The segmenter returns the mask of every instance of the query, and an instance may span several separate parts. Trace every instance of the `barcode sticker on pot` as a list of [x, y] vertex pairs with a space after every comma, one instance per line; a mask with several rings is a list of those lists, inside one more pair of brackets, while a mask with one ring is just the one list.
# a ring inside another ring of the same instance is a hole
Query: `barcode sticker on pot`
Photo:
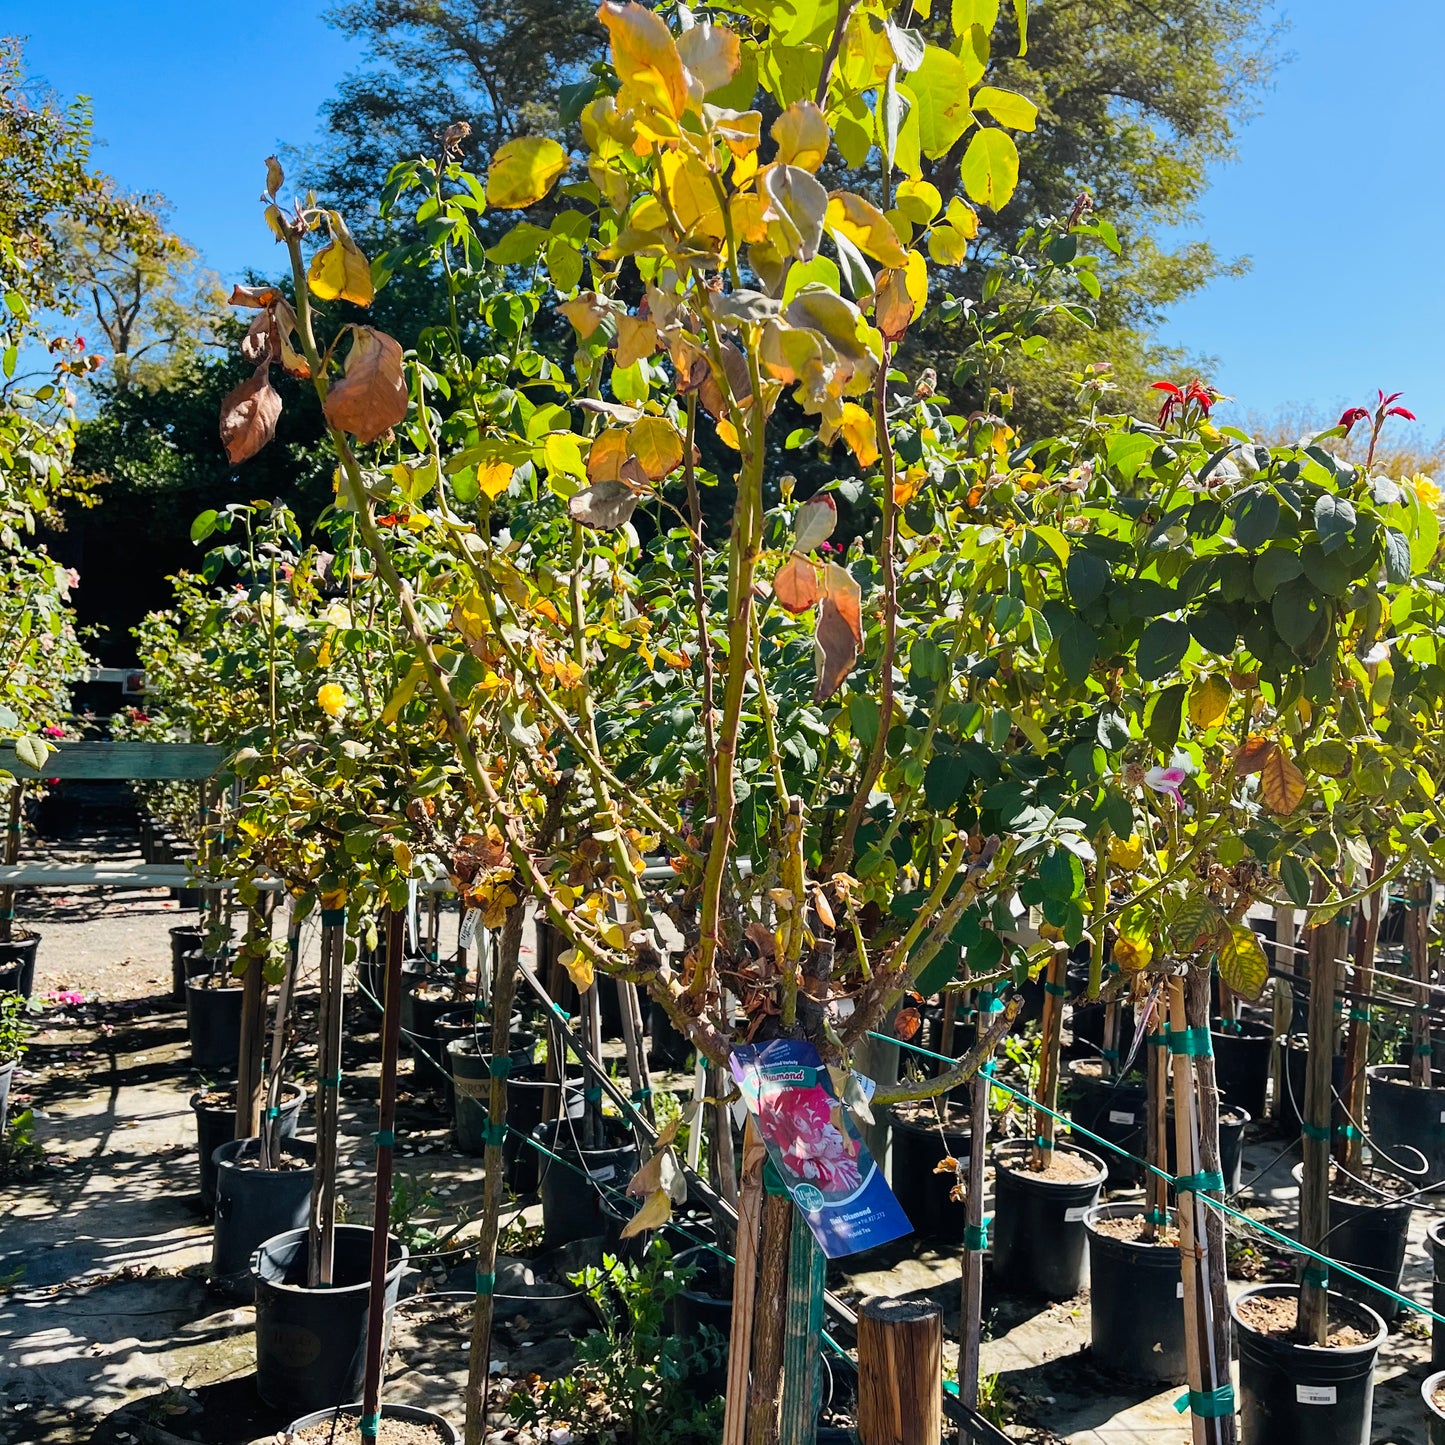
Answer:
[[1183, 1299], [1184, 1297], [1184, 1285], [1181, 1279], [1176, 1286], [1176, 1298]]
[[1110, 1110], [1108, 1116], [1109, 1122], [1120, 1124], [1131, 1124], [1135, 1122], [1135, 1114], [1132, 1112], [1116, 1110]]
[[1296, 1403], [1312, 1405], [1336, 1405], [1336, 1386], [1315, 1386], [1300, 1384], [1296, 1386]]
[[589, 1177], [595, 1181], [604, 1182], [613, 1178], [616, 1171], [614, 1166], [609, 1165], [601, 1168], [588, 1171]]
[[1445, 1110], [1441, 1110], [1440, 1121], [1443, 1124], [1445, 1124]]
[[1083, 1220], [1088, 1210], [1088, 1206], [1080, 1206], [1067, 1209], [1064, 1217], [1066, 1222], [1078, 1222]]

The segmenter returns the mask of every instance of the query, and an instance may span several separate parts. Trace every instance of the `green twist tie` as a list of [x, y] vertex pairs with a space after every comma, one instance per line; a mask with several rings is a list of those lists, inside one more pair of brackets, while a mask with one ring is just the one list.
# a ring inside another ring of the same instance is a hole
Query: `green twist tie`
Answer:
[[1067, 997], [1068, 993], [1067, 986], [1047, 982], [1043, 985], [1045, 993], [1057, 997]]
[[[343, 907], [339, 909], [321, 909], [320, 916], [322, 925], [330, 927], [344, 927], [346, 920], [346, 909]], [[376, 1430], [372, 1430], [373, 1436]], [[365, 1432], [363, 1424], [363, 1434]]]
[[335, 1089], [339, 1089], [342, 1081], [342, 1073], [339, 1069], [334, 1077], [322, 1079], [318, 1081], [321, 1087]]
[[396, 1141], [394, 1130], [382, 1130], [372, 1134], [372, 1138], [378, 1148], [394, 1148]]
[[995, 1060], [989, 1059], [979, 1066], [978, 1071], [979, 1075], [992, 1076], [996, 1073], [996, 1065]]
[[583, 1091], [584, 1102], [593, 1103], [597, 1103], [601, 1101], [602, 1095], [602, 1091], [600, 1086], [593, 1086]]
[[1432, 1044], [1428, 1043], [1416, 1045], [1414, 1052], [1417, 1057], [1429, 1056], [1432, 1052]]
[[765, 1194], [776, 1197], [787, 1196], [789, 1192], [771, 1159], [767, 1159], [764, 1165], [762, 1182]]
[[1307, 1264], [1302, 1270], [1302, 1283], [1309, 1286], [1326, 1289], [1329, 1283], [1329, 1270], [1312, 1264]]
[[486, 1145], [499, 1147], [503, 1145], [507, 1132], [507, 1127], [505, 1123], [494, 1125], [489, 1122], [484, 1129], [484, 1141]]
[[1175, 1181], [1176, 1189], [1179, 1193], [1189, 1193], [1222, 1192], [1224, 1188], [1224, 1180], [1222, 1174], [1216, 1171], [1205, 1171], [1195, 1174], [1177, 1176]]
[[277, 1106], [272, 1106], [267, 1109], [266, 1116], [267, 1120], [274, 1120], [280, 1117], [281, 1109]]
[[1035, 1138], [1034, 1142], [1037, 1147], [1047, 1150], [1051, 1150], [1055, 1147], [1053, 1142], [1045, 1139], [1041, 1135]]
[[1104, 1061], [1116, 1064], [1119, 1060], [1119, 1051], [1114, 1049], [1101, 1050], [1101, 1056]]
[[1369, 1022], [1371, 1018], [1370, 1011], [1366, 1008], [1355, 1007], [1350, 1009], [1349, 1016], [1350, 1021], [1363, 1022]]
[[1195, 1027], [1181, 1030], [1167, 1030], [1168, 1048], [1172, 1054], [1181, 1056], [1208, 1057], [1212, 1055], [1212, 1048], [1209, 1029]]
[[362, 1416], [359, 1429], [362, 1436], [371, 1439], [377, 1439], [379, 1432], [380, 1412]]
[[640, 1087], [632, 1092], [631, 1096], [631, 1100], [636, 1103], [645, 1103], [653, 1097], [653, 1090], [649, 1087]]
[[1148, 1035], [1147, 1041], [1150, 1046], [1157, 1047], [1162, 1047], [1168, 1044], [1169, 1040], [1167, 1036], [1170, 1031], [1164, 1031], [1162, 1032], [1155, 1032]]
[[1211, 1391], [1205, 1392], [1190, 1390], [1173, 1403], [1177, 1413], [1192, 1412], [1196, 1417], [1210, 1419], [1227, 1418], [1234, 1415], [1236, 1408], [1234, 1389], [1230, 1383]]
[[488, 1075], [494, 1079], [504, 1079], [510, 1076], [513, 1061], [510, 1055], [492, 1056], [488, 1063]]
[[1337, 1127], [1336, 1132], [1336, 1136], [1346, 1139], [1351, 1139], [1363, 1137], [1359, 1131], [1351, 1124], [1346, 1123]]
[[1166, 1225], [1171, 1221], [1167, 1211], [1156, 1209], [1151, 1209], [1146, 1216], [1146, 1222], [1152, 1225]]
[[495, 1287], [495, 1273], [477, 1271], [475, 1278], [475, 1293], [479, 1296], [493, 1296]]
[[1332, 1137], [1332, 1131], [1327, 1127], [1320, 1127], [1302, 1119], [1300, 1127], [1302, 1135], [1309, 1139], [1322, 1142], [1328, 1142]]
[[977, 1003], [979, 1011], [990, 1014], [1002, 1012], [1004, 1008], [1004, 1003], [990, 991], [984, 990], [979, 993]]
[[965, 1225], [963, 1242], [965, 1250], [976, 1251], [986, 1250], [989, 1244], [988, 1233], [992, 1217], [987, 1215], [977, 1227], [970, 1225]]

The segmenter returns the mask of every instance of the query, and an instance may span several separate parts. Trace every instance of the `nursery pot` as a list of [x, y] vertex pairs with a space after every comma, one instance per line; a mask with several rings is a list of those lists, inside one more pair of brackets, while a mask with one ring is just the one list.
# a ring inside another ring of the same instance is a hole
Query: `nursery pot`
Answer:
[[[529, 1194], [537, 1188], [539, 1154], [526, 1142], [556, 1098], [557, 1083], [545, 1084], [546, 1065], [531, 1062], [531, 1047], [523, 1047], [512, 1053], [507, 1100], [507, 1121], [511, 1131], [503, 1142], [504, 1175], [508, 1187], [514, 1194]], [[474, 1039], [455, 1040], [447, 1046], [454, 1088], [454, 1122], [458, 1151], [476, 1157], [485, 1153], [485, 1132], [490, 1084], [490, 1055], [479, 1051]], [[581, 1087], [575, 1080], [566, 1085], [567, 1110], [570, 1118], [580, 1121], [586, 1109]]]
[[[356, 1398], [363, 1384], [366, 1334], [369, 1307], [372, 1229], [363, 1226], [337, 1225], [335, 1232], [333, 1284], [314, 1288], [307, 1287], [309, 1247], [308, 1229], [289, 1230], [262, 1243], [251, 1258], [256, 1300], [257, 1391], [264, 1403], [279, 1411], [302, 1412], [326, 1410]], [[384, 1304], [383, 1357], [408, 1251], [401, 1241], [389, 1235]]]
[[[1068, 1064], [1068, 1088], [1074, 1100], [1069, 1112], [1073, 1122], [1135, 1156], [1142, 1158], [1146, 1151], [1147, 1111], [1147, 1091], [1144, 1081], [1135, 1074], [1121, 1079], [1104, 1075], [1100, 1061], [1080, 1060]], [[1099, 1147], [1111, 1184], [1138, 1183], [1142, 1177], [1142, 1168], [1125, 1157]]]
[[531, 1135], [558, 1158], [540, 1155], [539, 1170], [545, 1246], [549, 1248], [575, 1240], [605, 1236], [631, 1211], [619, 1208], [612, 1200], [620, 1199], [641, 1161], [632, 1135], [611, 1121], [599, 1121], [603, 1145], [590, 1149], [580, 1148], [581, 1128], [576, 1121], [561, 1119], [538, 1125]]
[[[478, 1040], [490, 1048], [492, 1023], [489, 1011], [480, 1003], [469, 1002], [461, 1005], [453, 1004], [431, 1020], [429, 1036], [425, 1032], [412, 1042], [417, 1079], [442, 1087], [448, 1107], [450, 1108], [452, 1083], [447, 1051], [450, 1043], [458, 1039]], [[535, 1035], [523, 1032], [521, 1012], [510, 1015], [509, 1030], [515, 1058], [530, 1060], [535, 1044]]]
[[250, 1272], [250, 1258], [262, 1243], [273, 1236], [307, 1227], [316, 1152], [313, 1144], [283, 1137], [280, 1148], [283, 1159], [304, 1167], [260, 1169], [260, 1139], [233, 1140], [218, 1147], [212, 1154], [216, 1176], [216, 1198], [210, 1283], [224, 1293], [238, 1299], [251, 1300], [255, 1283]]
[[954, 1181], [934, 1171], [945, 1155], [962, 1162], [967, 1160], [971, 1147], [969, 1108], [962, 1105], [943, 1105], [937, 1114], [927, 1101], [916, 1107], [896, 1106], [887, 1111], [892, 1129], [891, 1174], [893, 1192], [916, 1233], [962, 1245], [966, 1215], [964, 1207], [948, 1197]]
[[[1221, 1100], [1218, 1123], [1221, 1174], [1224, 1180], [1224, 1193], [1228, 1195], [1238, 1192], [1242, 1184], [1242, 1156], [1244, 1132], [1252, 1117], [1243, 1109], [1224, 1106]], [[1177, 1149], [1172, 1098], [1168, 1107], [1166, 1168], [1170, 1174], [1177, 1173]]]
[[[204, 1102], [209, 1090], [199, 1090], [190, 1097], [190, 1105], [196, 1114], [200, 1168], [200, 1190], [203, 1207], [208, 1212], [215, 1208], [217, 1196], [217, 1165], [213, 1155], [219, 1147], [234, 1140], [237, 1116], [233, 1090], [224, 1089], [217, 1092], [227, 1092], [232, 1101], [221, 1106]], [[280, 1109], [280, 1134], [283, 1139], [293, 1139], [296, 1133], [299, 1111], [306, 1098], [305, 1089], [296, 1084], [285, 1084]]]
[[[1426, 1231], [1427, 1242], [1432, 1262], [1432, 1290], [1431, 1307], [1435, 1314], [1445, 1315], [1445, 1218], [1429, 1224]], [[1432, 1337], [1431, 1364], [1438, 1367], [1445, 1366], [1445, 1327], [1432, 1320]]]
[[647, 1059], [652, 1067], [664, 1071], [681, 1071], [690, 1067], [694, 1050], [690, 1041], [678, 1031], [663, 1007], [653, 999], [650, 1010], [650, 1040]]
[[1097, 1203], [1107, 1174], [1103, 1160], [1081, 1148], [1058, 1140], [1052, 1154], [1077, 1156], [1091, 1166], [1091, 1174], [1083, 1180], [1053, 1179], [1032, 1172], [1027, 1168], [1031, 1146], [1026, 1140], [1002, 1144], [992, 1153], [995, 1167], [995, 1214], [993, 1230], [994, 1278], [999, 1285], [1061, 1301], [1075, 1296], [1088, 1279], [1085, 1216]]
[[1437, 1371], [1429, 1376], [1422, 1382], [1421, 1393], [1427, 1416], [1429, 1445], [1445, 1445], [1445, 1407], [1437, 1403], [1435, 1398], [1437, 1391], [1441, 1392], [1442, 1400], [1445, 1400], [1445, 1371]]
[[34, 993], [36, 962], [40, 937], [39, 933], [27, 932], [7, 943], [0, 943], [0, 992], [16, 992], [28, 998]]
[[239, 985], [216, 988], [203, 986], [196, 978], [190, 978], [186, 984], [187, 1028], [193, 1065], [203, 1074], [212, 1075], [233, 1073], [238, 1065], [244, 989]]
[[12, 1059], [0, 1064], [0, 1135], [3, 1135], [8, 1122], [9, 1095], [13, 1076], [18, 1060]]
[[[1410, 1083], [1408, 1065], [1380, 1065], [1368, 1069], [1368, 1110], [1369, 1142], [1375, 1155], [1391, 1166], [1411, 1174], [1420, 1184], [1445, 1182], [1445, 1072], [1435, 1071], [1430, 1087]], [[1416, 1176], [1413, 1172], [1421, 1167], [1420, 1153], [1424, 1156], [1425, 1176]]]
[[[1280, 1096], [1276, 1101], [1276, 1117], [1282, 1130], [1288, 1135], [1298, 1135], [1300, 1131], [1300, 1109], [1304, 1108], [1306, 1071], [1309, 1051], [1302, 1037], [1293, 1036], [1276, 1041], [1276, 1048], [1281, 1051], [1282, 1060]], [[1332, 1127], [1345, 1123], [1338, 1101], [1343, 1092], [1343, 1057], [1337, 1054], [1332, 1057], [1331, 1085], [1335, 1102], [1333, 1110]]]
[[187, 979], [194, 973], [204, 971], [205, 962], [202, 956], [199, 968], [193, 961], [202, 954], [206, 930], [197, 925], [178, 925], [170, 928], [172, 976], [172, 998], [179, 1003], [185, 1002], [186, 994], [185, 987]]
[[[698, 1341], [702, 1328], [707, 1327], [717, 1332], [725, 1342], [730, 1339], [733, 1314], [731, 1291], [725, 1283], [721, 1260], [711, 1249], [696, 1247], [679, 1252], [675, 1257], [675, 1264], [692, 1266], [697, 1272], [689, 1286], [676, 1294], [672, 1302], [672, 1332], [679, 1337]], [[722, 1360], [689, 1378], [686, 1385], [700, 1399], [707, 1400], [725, 1393], [728, 1369], [725, 1349]]]
[[[1368, 1202], [1336, 1194], [1332, 1178], [1329, 1200], [1329, 1236], [1321, 1250], [1359, 1273], [1398, 1294], [1400, 1288], [1413, 1204], [1413, 1199], [1378, 1199]], [[1396, 1302], [1348, 1276], [1340, 1273], [1331, 1277], [1331, 1285], [1344, 1295], [1363, 1300], [1386, 1322], [1394, 1320], [1399, 1308]], [[1303, 1165], [1299, 1164], [1291, 1170], [1296, 1183], [1302, 1179]]]
[[1132, 1220], [1145, 1212], [1142, 1203], [1096, 1205], [1085, 1216], [1089, 1265], [1092, 1351], [1094, 1363], [1101, 1369], [1134, 1380], [1163, 1384], [1183, 1382], [1187, 1377], [1183, 1292], [1178, 1244], [1118, 1239], [1098, 1230], [1099, 1223], [1109, 1220]]
[[1273, 1033], [1269, 1025], [1241, 1019], [1236, 1023], [1216, 1022], [1211, 1032], [1211, 1043], [1215, 1060], [1215, 1077], [1221, 1103], [1245, 1110], [1254, 1119], [1262, 1119], [1265, 1115]]
[[[436, 1041], [437, 1020], [442, 1016], [457, 1009], [460, 1001], [453, 995], [453, 980], [448, 972], [435, 970], [426, 960], [408, 962], [405, 966], [401, 997], [401, 1019], [402, 1041], [417, 1063], [419, 1072], [436, 1064], [440, 1057]], [[444, 995], [440, 998], [422, 998], [417, 992], [424, 987], [439, 989]]]
[[[410, 1422], [423, 1426], [428, 1426], [437, 1432], [441, 1445], [457, 1445], [458, 1436], [454, 1427], [441, 1415], [421, 1408], [399, 1404], [382, 1404], [380, 1410], [381, 1418]], [[359, 1421], [365, 1407], [359, 1402], [311, 1412], [292, 1421], [287, 1428], [287, 1433], [293, 1433], [314, 1425], [330, 1424], [336, 1416], [353, 1416]]]
[[1297, 1298], [1297, 1285], [1269, 1284], [1247, 1288], [1230, 1305], [1238, 1343], [1242, 1445], [1370, 1445], [1375, 1360], [1386, 1333], [1385, 1324], [1369, 1306], [1329, 1293], [1330, 1325], [1352, 1325], [1366, 1337], [1365, 1344], [1322, 1348], [1300, 1344], [1290, 1335], [1264, 1334], [1241, 1318], [1241, 1307], [1252, 1297]]

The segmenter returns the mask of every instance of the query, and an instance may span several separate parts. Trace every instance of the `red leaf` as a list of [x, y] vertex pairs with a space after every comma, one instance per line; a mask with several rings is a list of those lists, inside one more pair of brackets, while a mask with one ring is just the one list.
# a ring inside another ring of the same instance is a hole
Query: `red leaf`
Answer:
[[253, 374], [225, 397], [221, 407], [220, 437], [232, 465], [248, 460], [272, 440], [282, 407], [281, 397], [270, 385], [268, 364], [263, 361]]
[[1396, 416], [1413, 421], [1417, 420], [1415, 414], [1406, 408], [1397, 406], [1389, 408], [1386, 413], [1387, 416]]

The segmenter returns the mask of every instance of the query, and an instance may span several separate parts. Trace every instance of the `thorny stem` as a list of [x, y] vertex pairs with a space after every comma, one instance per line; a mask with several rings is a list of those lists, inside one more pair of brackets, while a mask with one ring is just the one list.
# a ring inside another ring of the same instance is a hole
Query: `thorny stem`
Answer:
[[[684, 475], [692, 535], [691, 544], [694, 599], [697, 617], [699, 656], [702, 673], [702, 712], [705, 742], [705, 755], [709, 760], [716, 756], [716, 721], [714, 713], [714, 670], [712, 650], [708, 627], [701, 510], [694, 455], [697, 402], [696, 390], [687, 395], [687, 422], [684, 449]], [[716, 800], [714, 780], [710, 772], [706, 780], [709, 816], [715, 814]]]

